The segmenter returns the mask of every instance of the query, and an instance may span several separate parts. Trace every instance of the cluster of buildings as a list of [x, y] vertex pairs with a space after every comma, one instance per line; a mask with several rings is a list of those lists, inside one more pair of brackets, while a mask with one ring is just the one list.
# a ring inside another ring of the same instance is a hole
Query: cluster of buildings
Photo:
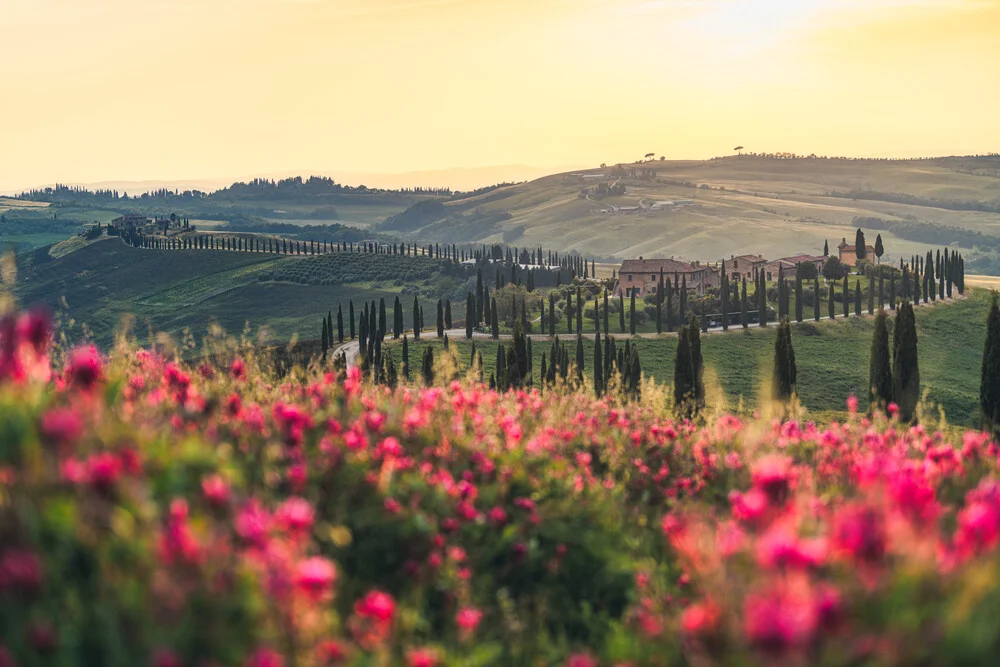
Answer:
[[110, 225], [118, 229], [119, 233], [129, 234], [137, 232], [147, 234], [154, 232], [165, 234], [171, 229], [182, 229], [188, 227], [187, 221], [174, 215], [167, 218], [160, 218], [152, 219], [140, 214], [125, 214], [112, 220]]
[[[619, 268], [615, 296], [631, 297], [634, 293], [637, 299], [657, 292], [661, 271], [675, 291], [684, 283], [688, 289], [703, 295], [708, 288], [718, 288], [721, 284], [721, 273], [723, 264], [731, 284], [744, 280], [751, 281], [762, 272], [767, 281], [776, 281], [780, 272], [787, 276], [794, 276], [798, 266], [802, 264], [812, 264], [820, 274], [829, 258], [824, 255], [803, 254], [768, 260], [760, 254], [733, 255], [722, 263], [704, 264], [698, 261], [686, 262], [674, 259], [648, 259], [642, 258], [624, 260]], [[854, 267], [857, 261], [855, 246], [843, 239], [838, 247], [840, 263]], [[868, 244], [867, 251], [869, 256], [874, 256], [874, 248]]]

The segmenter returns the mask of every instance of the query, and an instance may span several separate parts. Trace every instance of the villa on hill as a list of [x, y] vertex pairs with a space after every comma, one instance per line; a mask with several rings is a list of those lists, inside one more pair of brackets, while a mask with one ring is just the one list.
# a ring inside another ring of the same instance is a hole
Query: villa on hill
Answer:
[[827, 258], [826, 256], [806, 255], [798, 255], [794, 256], [781, 258], [765, 263], [762, 270], [765, 272], [765, 280], [770, 281], [778, 280], [779, 271], [787, 278], [793, 278], [799, 264], [810, 264], [814, 265], [818, 273], [822, 274], [823, 268]]
[[683, 280], [689, 290], [694, 290], [704, 295], [706, 288], [720, 286], [720, 269], [695, 261], [691, 263], [670, 259], [647, 259], [641, 258], [624, 260], [618, 272], [618, 281], [614, 292], [615, 296], [630, 297], [634, 294], [637, 298], [656, 293], [661, 270], [665, 281], [669, 280], [676, 293]]
[[[855, 266], [858, 260], [857, 256], [856, 245], [847, 243], [844, 237], [838, 246], [840, 263], [846, 266]], [[874, 246], [870, 244], [866, 244], [866, 258], [875, 258], [875, 250]]]
[[743, 279], [752, 280], [756, 272], [765, 264], [766, 260], [762, 255], [745, 254], [737, 256], [732, 255], [725, 263], [727, 274], [732, 282], [738, 282]]

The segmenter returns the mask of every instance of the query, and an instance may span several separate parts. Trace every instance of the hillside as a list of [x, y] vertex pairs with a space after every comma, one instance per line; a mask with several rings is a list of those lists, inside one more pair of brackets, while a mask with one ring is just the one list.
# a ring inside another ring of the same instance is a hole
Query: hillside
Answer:
[[[463, 240], [502, 241], [517, 245], [557, 247], [607, 259], [643, 256], [675, 256], [710, 260], [751, 251], [771, 257], [821, 251], [825, 240], [833, 247], [842, 237], [853, 238], [855, 218], [869, 218], [862, 224], [874, 233], [882, 234], [890, 261], [949, 243], [968, 250], [970, 272], [1000, 274], [1000, 156], [897, 161], [812, 159], [781, 159], [749, 155], [702, 161], [660, 161], [555, 175], [467, 198], [419, 205], [378, 225], [378, 229], [429, 240], [447, 240], [457, 230]], [[605, 213], [617, 207], [638, 207], [633, 214]], [[618, 187], [601, 197], [601, 184]], [[653, 202], [676, 202], [652, 211]]]
[[422, 299], [436, 299], [445, 294], [456, 300], [463, 299], [468, 287], [464, 268], [449, 266], [430, 258], [353, 254], [299, 257], [203, 250], [149, 251], [132, 248], [115, 239], [105, 238], [54, 258], [47, 247], [19, 255], [15, 294], [22, 306], [43, 305], [57, 313], [71, 340], [86, 333], [98, 343], [109, 344], [119, 324], [135, 315], [132, 332], [144, 338], [149, 330], [177, 335], [188, 329], [200, 339], [214, 322], [231, 334], [240, 334], [246, 328], [253, 338], [263, 341], [286, 341], [296, 336], [316, 337], [319, 313], [344, 305], [345, 313], [352, 298], [359, 307], [366, 300], [385, 298], [390, 303], [399, 294], [408, 319], [414, 293]]

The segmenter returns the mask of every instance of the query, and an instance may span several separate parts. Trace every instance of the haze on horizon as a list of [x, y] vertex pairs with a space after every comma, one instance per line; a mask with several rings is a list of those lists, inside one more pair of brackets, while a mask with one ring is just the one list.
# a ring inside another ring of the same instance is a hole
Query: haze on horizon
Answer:
[[0, 13], [5, 29], [0, 45], [0, 191], [52, 182], [219, 178], [307, 169], [383, 173], [519, 164], [540, 167], [634, 160], [651, 151], [670, 159], [726, 155], [737, 144], [752, 150], [863, 156], [920, 156], [1000, 151], [1000, 0], [363, 0], [5, 0]]

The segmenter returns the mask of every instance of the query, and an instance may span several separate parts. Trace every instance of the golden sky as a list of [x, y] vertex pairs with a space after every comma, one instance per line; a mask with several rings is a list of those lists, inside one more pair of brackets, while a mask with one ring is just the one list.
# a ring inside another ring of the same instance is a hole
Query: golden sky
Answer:
[[751, 150], [847, 155], [933, 155], [1000, 151], [1000, 0], [0, 0], [0, 190], [53, 182], [230, 177], [291, 170], [388, 172], [511, 164], [549, 166], [634, 160], [651, 151], [669, 158], [698, 158], [724, 154], [739, 143]]

